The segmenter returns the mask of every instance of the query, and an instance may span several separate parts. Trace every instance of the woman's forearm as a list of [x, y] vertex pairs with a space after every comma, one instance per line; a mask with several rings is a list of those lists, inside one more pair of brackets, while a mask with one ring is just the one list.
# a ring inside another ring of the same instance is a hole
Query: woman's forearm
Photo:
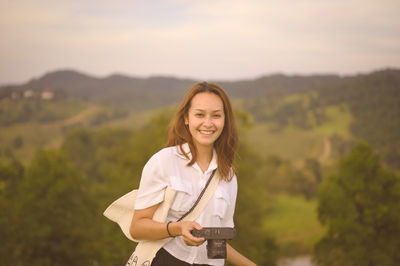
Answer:
[[130, 228], [130, 233], [133, 238], [137, 240], [155, 240], [178, 236], [182, 236], [184, 241], [187, 245], [194, 246], [198, 246], [204, 242], [204, 238], [197, 238], [190, 234], [193, 229], [201, 229], [201, 226], [195, 222], [187, 221], [183, 221], [167, 223], [163, 223], [157, 222], [152, 220], [152, 217], [159, 205], [155, 205], [146, 209], [140, 210], [135, 211], [132, 220]]
[[250, 260], [237, 251], [231, 246], [228, 243], [227, 245], [227, 261], [232, 264], [234, 265], [247, 266], [255, 266], [257, 265]]
[[[166, 223], [162, 223], [156, 222], [151, 219], [146, 218], [142, 218], [137, 220], [133, 222], [130, 228], [130, 233], [133, 238], [137, 240], [156, 240], [165, 238], [169, 237], [168, 233], [166, 229]], [[168, 228], [171, 229], [171, 223]]]
[[155, 240], [162, 239], [170, 237], [181, 236], [185, 244], [189, 246], [198, 246], [202, 244], [205, 240], [204, 238], [195, 237], [190, 233], [194, 229], [201, 229], [201, 226], [195, 222], [188, 221], [184, 221], [167, 223], [159, 223], [147, 218], [142, 218], [132, 223], [130, 230], [131, 235], [134, 239], [139, 240]]
[[150, 207], [142, 210], [138, 210], [134, 213], [131, 224], [130, 229], [130, 233], [133, 238], [139, 240], [154, 240], [166, 238], [169, 236], [166, 230], [166, 223], [161, 223], [153, 221], [152, 217], [157, 208], [158, 208], [159, 204]]

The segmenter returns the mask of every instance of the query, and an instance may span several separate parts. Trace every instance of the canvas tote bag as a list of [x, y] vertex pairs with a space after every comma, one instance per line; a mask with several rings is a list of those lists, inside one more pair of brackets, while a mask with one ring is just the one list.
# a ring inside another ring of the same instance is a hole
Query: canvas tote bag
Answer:
[[[102, 213], [109, 219], [117, 223], [126, 237], [132, 241], [139, 242], [135, 250], [127, 262], [125, 266], [150, 266], [152, 261], [159, 249], [173, 238], [167, 238], [158, 240], [144, 241], [138, 241], [132, 238], [129, 232], [132, 219], [134, 212], [134, 206], [137, 190], [133, 190], [115, 201]], [[194, 221], [201, 213], [214, 193], [219, 183], [220, 177], [217, 170], [216, 174], [211, 177], [209, 184], [194, 209], [181, 220], [186, 221]], [[159, 222], [166, 222], [167, 215], [175, 197], [176, 191], [168, 185], [165, 192], [164, 200], [156, 210], [153, 216], [153, 220]]]

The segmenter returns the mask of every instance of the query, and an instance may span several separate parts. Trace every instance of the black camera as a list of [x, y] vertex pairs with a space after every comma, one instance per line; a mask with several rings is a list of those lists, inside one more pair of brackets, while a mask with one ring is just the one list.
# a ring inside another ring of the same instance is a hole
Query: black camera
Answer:
[[208, 258], [213, 259], [218, 259], [223, 258], [223, 259], [227, 257], [226, 245], [226, 241], [234, 238], [236, 234], [236, 230], [234, 228], [226, 227], [205, 227], [200, 230], [195, 229], [191, 232], [193, 236], [198, 237], [204, 237], [207, 241], [207, 252]]

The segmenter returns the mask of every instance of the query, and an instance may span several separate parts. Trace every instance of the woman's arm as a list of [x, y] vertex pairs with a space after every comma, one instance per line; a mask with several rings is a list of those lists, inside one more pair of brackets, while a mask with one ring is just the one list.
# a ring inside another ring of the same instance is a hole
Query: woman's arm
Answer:
[[227, 261], [232, 264], [234, 265], [247, 266], [256, 266], [256, 264], [251, 261], [233, 248], [233, 247], [228, 244], [227, 245]]
[[[130, 228], [130, 233], [133, 238], [139, 240], [155, 240], [162, 239], [170, 237], [167, 231], [167, 223], [162, 223], [151, 220], [153, 216], [158, 207], [161, 203], [155, 205], [145, 209], [139, 210], [135, 210], [132, 220]], [[174, 236], [178, 236], [182, 235], [185, 243], [190, 246], [197, 246], [202, 244], [206, 240], [203, 238], [199, 238], [192, 236], [190, 232], [194, 229], [203, 229], [198, 223], [189, 221], [181, 221], [179, 222], [174, 222], [170, 223], [168, 228], [170, 233]]]

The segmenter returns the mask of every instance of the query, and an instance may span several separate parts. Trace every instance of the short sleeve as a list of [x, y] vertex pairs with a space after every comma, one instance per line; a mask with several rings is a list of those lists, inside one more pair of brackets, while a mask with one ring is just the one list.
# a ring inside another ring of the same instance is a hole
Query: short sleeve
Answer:
[[223, 218], [221, 222], [221, 226], [226, 227], [234, 227], [234, 222], [233, 218], [235, 209], [237, 194], [237, 189], [238, 189], [236, 176], [235, 175], [229, 183], [229, 194], [230, 200], [225, 217]]
[[147, 208], [155, 205], [163, 201], [164, 199], [165, 188], [168, 186], [169, 182], [167, 178], [163, 172], [161, 158], [160, 160], [159, 152], [151, 157], [144, 167], [142, 174], [140, 183], [135, 203], [135, 209], [139, 210]]

